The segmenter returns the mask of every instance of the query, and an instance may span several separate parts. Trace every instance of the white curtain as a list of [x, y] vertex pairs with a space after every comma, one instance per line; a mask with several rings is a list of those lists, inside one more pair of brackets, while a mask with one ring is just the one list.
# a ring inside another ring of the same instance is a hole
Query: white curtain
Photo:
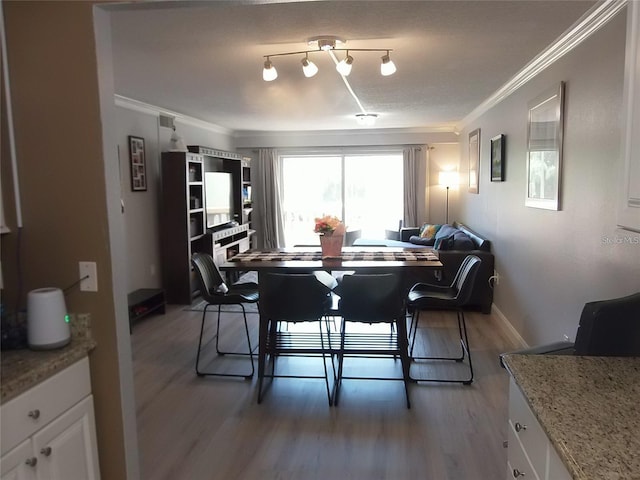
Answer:
[[259, 149], [257, 162], [252, 162], [252, 180], [254, 209], [252, 213], [252, 218], [256, 228], [257, 244], [258, 248], [278, 248], [284, 246], [283, 216], [280, 185], [282, 177], [282, 167], [281, 162], [275, 149]]
[[426, 202], [427, 168], [428, 146], [425, 145], [421, 146], [408, 146], [403, 149], [404, 196], [404, 206], [403, 225], [408, 227], [420, 225], [424, 220], [424, 214], [427, 210]]

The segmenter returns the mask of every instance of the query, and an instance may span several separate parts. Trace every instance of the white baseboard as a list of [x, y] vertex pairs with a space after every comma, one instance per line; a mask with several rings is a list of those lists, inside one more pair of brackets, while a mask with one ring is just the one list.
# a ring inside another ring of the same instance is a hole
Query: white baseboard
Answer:
[[495, 316], [499, 320], [506, 335], [512, 339], [514, 343], [520, 345], [521, 348], [528, 348], [529, 346], [527, 342], [522, 338], [518, 331], [514, 328], [512, 324], [496, 305], [492, 303], [492, 312]]

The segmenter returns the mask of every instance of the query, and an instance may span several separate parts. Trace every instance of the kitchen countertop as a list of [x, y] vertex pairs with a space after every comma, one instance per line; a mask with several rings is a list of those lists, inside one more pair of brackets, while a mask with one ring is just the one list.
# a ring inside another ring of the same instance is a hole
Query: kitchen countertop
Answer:
[[2, 351], [0, 355], [0, 405], [12, 399], [87, 355], [97, 345], [91, 336], [90, 323], [90, 315], [85, 314], [72, 317], [71, 324], [71, 342], [63, 348], [36, 351], [27, 349], [9, 350]]
[[574, 480], [640, 480], [640, 357], [586, 357], [567, 355], [523, 355], [513, 354], [504, 356], [505, 365], [526, 398], [533, 412]]

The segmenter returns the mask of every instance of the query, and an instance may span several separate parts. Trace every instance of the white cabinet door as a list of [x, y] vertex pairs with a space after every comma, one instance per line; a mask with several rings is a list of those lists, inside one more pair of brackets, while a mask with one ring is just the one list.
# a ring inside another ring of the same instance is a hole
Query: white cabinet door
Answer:
[[92, 395], [90, 395], [38, 432], [33, 437], [33, 447], [38, 459], [37, 469], [37, 480], [99, 480], [99, 471]]
[[0, 480], [36, 480], [36, 471], [38, 459], [34, 456], [31, 441], [27, 439], [0, 458]]

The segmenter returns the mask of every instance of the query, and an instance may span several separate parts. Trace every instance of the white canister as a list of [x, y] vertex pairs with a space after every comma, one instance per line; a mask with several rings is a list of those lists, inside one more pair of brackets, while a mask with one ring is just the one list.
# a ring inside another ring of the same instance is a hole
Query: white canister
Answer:
[[28, 344], [31, 349], [38, 350], [54, 349], [62, 347], [69, 343], [71, 337], [63, 291], [58, 288], [42, 288], [29, 291], [27, 301], [27, 324]]

